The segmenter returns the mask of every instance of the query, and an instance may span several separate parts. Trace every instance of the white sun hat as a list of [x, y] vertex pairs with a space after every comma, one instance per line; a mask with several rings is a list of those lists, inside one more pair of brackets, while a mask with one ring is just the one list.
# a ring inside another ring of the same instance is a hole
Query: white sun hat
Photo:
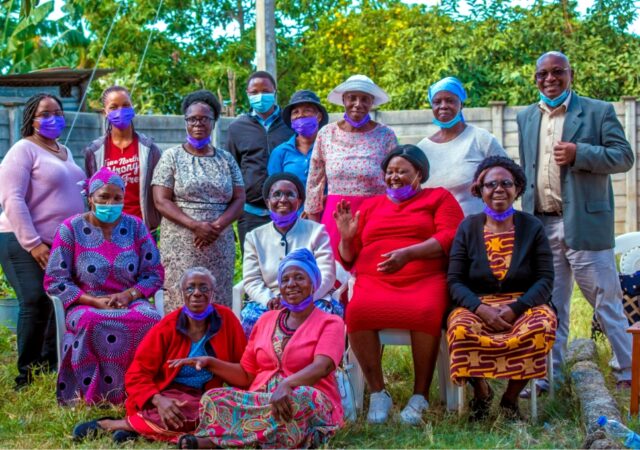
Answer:
[[330, 92], [327, 98], [329, 102], [338, 105], [344, 105], [343, 96], [346, 92], [364, 92], [374, 97], [373, 106], [377, 106], [388, 102], [390, 99], [387, 93], [377, 85], [367, 76], [358, 74], [350, 77], [344, 82], [339, 85]]

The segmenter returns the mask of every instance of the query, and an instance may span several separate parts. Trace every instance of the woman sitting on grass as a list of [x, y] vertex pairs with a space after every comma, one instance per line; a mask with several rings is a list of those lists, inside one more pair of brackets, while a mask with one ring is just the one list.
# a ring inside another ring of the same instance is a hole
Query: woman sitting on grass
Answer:
[[147, 300], [163, 285], [164, 273], [157, 247], [147, 228], [139, 218], [122, 213], [125, 194], [125, 183], [119, 175], [103, 166], [90, 180], [88, 186], [88, 200], [91, 211], [68, 218], [59, 227], [53, 242], [44, 280], [44, 287], [49, 295], [58, 297], [64, 305], [67, 331], [64, 336], [57, 390], [58, 401], [63, 404], [73, 404], [81, 400], [88, 404], [104, 402], [119, 404], [125, 401], [124, 375], [132, 360], [137, 347], [150, 328], [160, 320], [161, 316]]
[[208, 269], [198, 267], [186, 270], [179, 284], [185, 306], [168, 315], [150, 331], [140, 345], [125, 378], [127, 395], [125, 419], [106, 418], [94, 420], [77, 425], [73, 432], [74, 439], [78, 440], [96, 435], [99, 430], [112, 433], [113, 442], [120, 443], [140, 435], [152, 440], [176, 442], [180, 435], [194, 431], [198, 424], [198, 408], [202, 394], [205, 390], [221, 386], [223, 380], [207, 369], [197, 370], [189, 366], [168, 365], [166, 361], [188, 357], [215, 357], [222, 361], [238, 363], [247, 344], [239, 322], [228, 307], [211, 303], [215, 287], [215, 279]]
[[470, 402], [471, 420], [480, 420], [488, 415], [494, 393], [485, 378], [500, 378], [510, 380], [500, 402], [501, 411], [508, 417], [519, 418], [518, 395], [530, 379], [544, 378], [547, 372], [546, 357], [554, 342], [557, 319], [551, 304], [551, 294], [554, 276], [553, 258], [542, 223], [534, 216], [513, 209], [513, 203], [525, 191], [526, 181], [523, 169], [507, 157], [493, 156], [482, 161], [475, 174], [472, 189], [473, 194], [482, 198], [485, 205], [484, 213], [468, 216], [460, 226], [452, 246], [448, 274], [448, 283], [452, 301], [457, 307], [448, 318], [448, 333], [451, 378], [458, 383], [470, 382], [474, 389], [474, 397]]
[[344, 349], [344, 325], [342, 319], [317, 309], [313, 302], [313, 294], [321, 283], [320, 271], [311, 252], [306, 249], [298, 249], [287, 255], [281, 262], [278, 269], [278, 280], [284, 309], [265, 312], [256, 324], [240, 364], [226, 362], [217, 357], [199, 357], [173, 361], [170, 368], [192, 366], [199, 370], [209, 370], [233, 386], [248, 386], [249, 390], [230, 388], [213, 389], [203, 396], [200, 408], [200, 424], [196, 432], [180, 437], [178, 448], [251, 447], [276, 448], [316, 448], [326, 443], [343, 422], [343, 410], [334, 372], [341, 360]]

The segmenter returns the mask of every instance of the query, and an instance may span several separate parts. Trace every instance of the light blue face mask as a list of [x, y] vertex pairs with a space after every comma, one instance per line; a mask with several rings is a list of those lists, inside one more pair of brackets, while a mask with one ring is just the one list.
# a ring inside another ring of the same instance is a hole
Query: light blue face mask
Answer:
[[440, 121], [434, 117], [432, 121], [435, 125], [441, 128], [445, 128], [446, 129], [451, 128], [461, 121], [463, 121], [462, 111], [459, 111], [453, 119], [447, 122], [442, 122]]
[[121, 217], [124, 205], [125, 204], [94, 204], [95, 210], [93, 213], [97, 219], [101, 222], [106, 223], [112, 223]]
[[275, 103], [275, 93], [259, 93], [261, 94], [249, 95], [248, 96], [251, 108], [262, 115], [271, 109]]
[[541, 92], [539, 93], [540, 97], [540, 98], [544, 103], [553, 108], [557, 107], [563, 103], [566, 99], [568, 96], [570, 92], [570, 90], [566, 89], [568, 90], [563, 91], [559, 96], [553, 99], [550, 98], [546, 96]]

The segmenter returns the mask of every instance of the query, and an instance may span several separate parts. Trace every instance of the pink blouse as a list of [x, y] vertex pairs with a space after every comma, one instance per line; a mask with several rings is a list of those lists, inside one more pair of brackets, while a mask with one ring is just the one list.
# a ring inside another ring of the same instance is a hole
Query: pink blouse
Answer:
[[0, 216], [0, 232], [13, 232], [20, 244], [26, 251], [30, 251], [41, 243], [51, 244], [58, 226], [66, 219], [84, 211], [84, 201], [81, 195], [81, 186], [77, 184], [86, 178], [84, 172], [74, 161], [71, 151], [67, 148], [67, 161], [62, 160], [29, 140], [23, 139], [12, 146], [0, 164], [0, 200], [3, 210]]
[[385, 186], [383, 174], [380, 166], [385, 157], [398, 143], [397, 138], [392, 129], [379, 123], [372, 130], [365, 132], [345, 132], [335, 122], [327, 125], [320, 130], [316, 139], [310, 165], [306, 194], [305, 211], [313, 214], [323, 210], [323, 195], [327, 184], [329, 195], [362, 196], [373, 196], [385, 193]]
[[[329, 357], [338, 368], [344, 352], [345, 330], [344, 322], [337, 316], [326, 313], [318, 309], [314, 309], [304, 322], [296, 331], [287, 344], [282, 355], [281, 362], [276, 355], [273, 345], [272, 338], [280, 310], [268, 311], [261, 316], [254, 328], [242, 358], [241, 365], [246, 372], [255, 374], [255, 379], [248, 390], [256, 391], [265, 386], [272, 377], [280, 371], [284, 378], [300, 371], [313, 362], [315, 356], [322, 355]], [[343, 410], [334, 371], [329, 374], [320, 380], [313, 386], [327, 396], [333, 406], [332, 417], [334, 424], [343, 424]]]

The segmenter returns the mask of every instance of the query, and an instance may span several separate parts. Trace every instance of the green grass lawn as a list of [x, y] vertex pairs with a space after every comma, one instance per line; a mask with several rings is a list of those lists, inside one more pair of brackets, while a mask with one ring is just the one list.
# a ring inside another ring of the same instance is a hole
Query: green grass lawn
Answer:
[[[362, 418], [356, 423], [347, 425], [328, 445], [332, 448], [567, 448], [580, 447], [584, 433], [579, 420], [579, 407], [569, 385], [562, 386], [553, 400], [544, 397], [539, 400], [539, 421], [534, 424], [526, 422], [510, 423], [497, 416], [481, 424], [468, 424], [466, 417], [447, 412], [438, 400], [437, 381], [432, 388], [432, 407], [425, 417], [425, 425], [418, 427], [405, 427], [394, 421], [382, 426], [368, 426]], [[40, 376], [32, 386], [18, 393], [12, 390], [15, 374], [15, 337], [6, 329], [1, 329], [0, 337], [0, 448], [97, 448], [114, 447], [108, 436], [78, 444], [71, 443], [70, 434], [74, 424], [87, 419], [108, 416], [122, 417], [122, 408], [101, 409], [84, 407], [64, 408], [57, 406], [55, 399], [55, 375]], [[393, 347], [385, 349], [384, 362], [385, 378], [395, 403], [394, 412], [398, 413], [411, 394], [412, 380], [411, 357], [408, 348]], [[589, 337], [591, 308], [577, 293], [573, 301], [572, 337]], [[600, 365], [605, 368], [610, 355], [608, 344], [602, 339], [598, 344]], [[163, 448], [167, 445], [140, 440], [125, 446], [127, 448]], [[619, 397], [621, 408], [626, 413], [628, 406], [628, 394]], [[526, 414], [530, 413], [528, 401], [521, 401], [521, 410]], [[494, 390], [501, 392], [504, 382], [493, 382]]]

